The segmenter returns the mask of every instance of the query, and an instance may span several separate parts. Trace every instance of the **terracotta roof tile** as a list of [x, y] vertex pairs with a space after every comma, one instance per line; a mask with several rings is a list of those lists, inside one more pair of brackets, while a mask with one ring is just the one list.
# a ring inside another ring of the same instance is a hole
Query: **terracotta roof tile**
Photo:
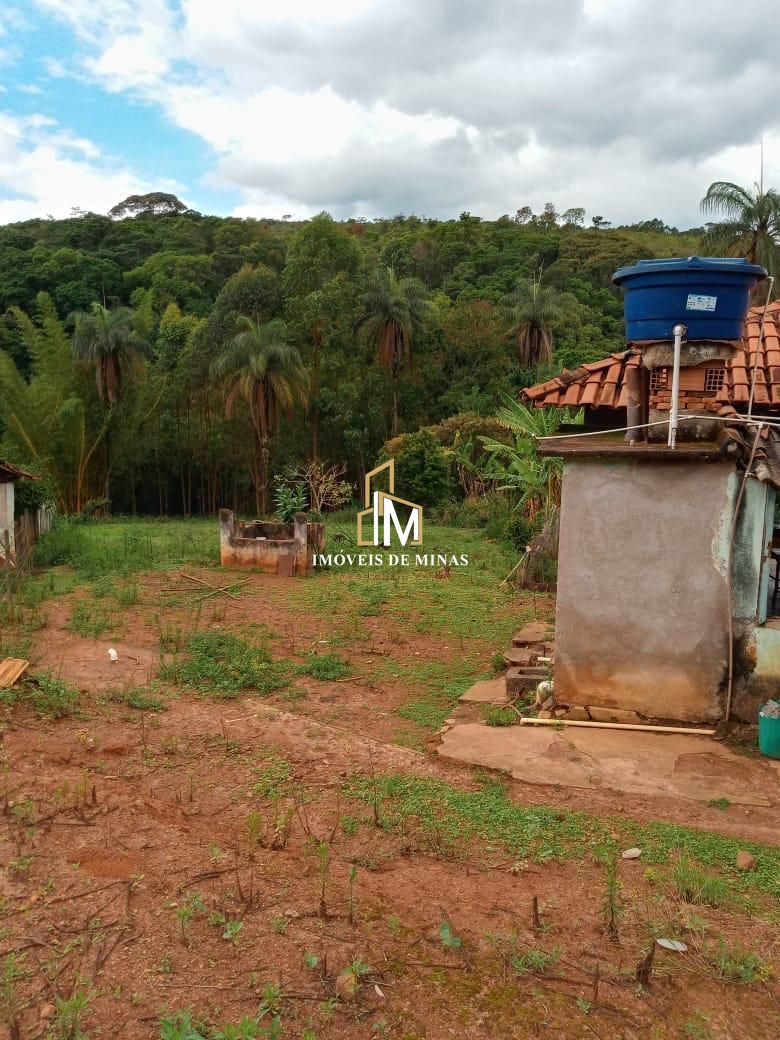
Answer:
[[[726, 363], [726, 376], [723, 387], [713, 399], [721, 404], [743, 404], [748, 402], [753, 370], [756, 369], [756, 386], [754, 397], [756, 404], [780, 406], [780, 300], [767, 307], [763, 339], [760, 350], [758, 344], [764, 306], [751, 309], [746, 322], [745, 333], [735, 356]], [[639, 364], [639, 352], [631, 346], [625, 352], [612, 354], [601, 360], [585, 364], [573, 372], [563, 371], [560, 376], [521, 391], [521, 397], [539, 407], [556, 405], [602, 407], [626, 407], [626, 371]]]

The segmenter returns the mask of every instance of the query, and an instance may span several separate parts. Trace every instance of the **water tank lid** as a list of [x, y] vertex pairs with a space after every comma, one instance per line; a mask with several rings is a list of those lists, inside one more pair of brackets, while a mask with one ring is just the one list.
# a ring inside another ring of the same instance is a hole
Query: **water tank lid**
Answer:
[[760, 280], [767, 277], [767, 271], [761, 266], [743, 259], [718, 257], [701, 257], [693, 256], [686, 258], [671, 258], [638, 260], [635, 264], [618, 269], [612, 276], [612, 282], [617, 285], [622, 284], [633, 277], [648, 274], [662, 274], [682, 272], [703, 274], [706, 278], [707, 273], [725, 273], [750, 276]]

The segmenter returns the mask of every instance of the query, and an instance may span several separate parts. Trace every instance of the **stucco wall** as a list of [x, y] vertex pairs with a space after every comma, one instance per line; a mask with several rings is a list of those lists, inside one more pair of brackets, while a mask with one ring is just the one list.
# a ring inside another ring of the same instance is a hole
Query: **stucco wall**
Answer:
[[0, 482], [0, 554], [4, 543], [4, 537], [6, 530], [8, 532], [12, 553], [14, 548], [14, 484], [9, 482], [5, 483]]
[[555, 691], [559, 702], [629, 708], [648, 716], [691, 721], [717, 719], [721, 713], [719, 694], [726, 673], [728, 592], [726, 577], [727, 546], [738, 477], [730, 463], [640, 461], [607, 458], [567, 460], [563, 479], [556, 630]]

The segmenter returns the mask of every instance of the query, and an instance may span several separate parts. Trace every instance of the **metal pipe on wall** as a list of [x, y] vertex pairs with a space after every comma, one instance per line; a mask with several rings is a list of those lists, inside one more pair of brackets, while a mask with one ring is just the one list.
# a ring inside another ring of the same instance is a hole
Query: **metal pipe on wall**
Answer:
[[682, 340], [687, 330], [686, 325], [678, 324], [673, 327], [674, 343], [674, 357], [672, 387], [672, 395], [668, 441], [668, 446], [674, 450], [676, 446], [679, 412], [679, 389]]

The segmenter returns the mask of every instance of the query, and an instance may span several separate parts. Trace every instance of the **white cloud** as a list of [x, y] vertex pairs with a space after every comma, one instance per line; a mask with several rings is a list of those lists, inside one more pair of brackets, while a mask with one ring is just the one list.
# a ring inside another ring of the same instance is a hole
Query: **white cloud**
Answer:
[[0, 224], [51, 214], [56, 217], [67, 217], [74, 206], [98, 212], [106, 212], [109, 207], [130, 194], [151, 190], [151, 186], [144, 183], [130, 171], [106, 161], [94, 143], [61, 128], [50, 118], [40, 115], [22, 117], [0, 112]]
[[742, 0], [737, 20], [730, 0], [709, 0], [705, 10], [687, 0], [651, 4], [637, 0], [440, 0], [285, 0], [178, 0], [56, 0], [37, 0], [38, 7], [69, 24], [83, 48], [81, 70], [107, 89], [131, 93], [161, 107], [174, 124], [200, 136], [216, 153], [210, 183], [241, 193], [240, 213], [307, 213], [326, 207], [338, 215], [410, 212], [452, 216], [464, 209], [490, 216], [554, 199], [561, 208], [580, 204], [617, 222], [656, 216], [681, 226], [699, 221], [698, 201], [710, 180], [725, 178], [751, 183], [757, 168], [755, 141], [764, 133], [769, 161], [780, 161], [780, 112], [776, 101], [780, 79], [772, 34], [766, 31], [772, 0]]

